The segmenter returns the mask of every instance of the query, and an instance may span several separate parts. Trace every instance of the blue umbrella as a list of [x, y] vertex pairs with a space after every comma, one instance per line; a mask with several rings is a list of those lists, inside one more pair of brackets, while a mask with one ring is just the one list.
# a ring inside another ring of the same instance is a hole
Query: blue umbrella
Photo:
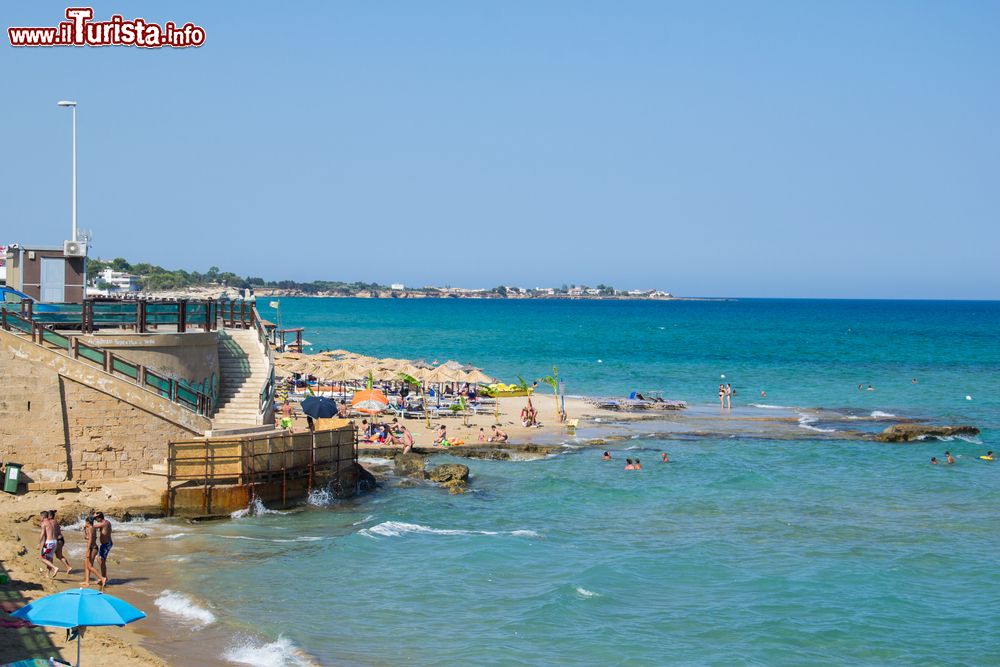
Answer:
[[304, 399], [301, 403], [302, 412], [311, 417], [318, 419], [336, 417], [338, 414], [338, 409], [336, 401], [329, 399], [331, 398], [311, 396]]
[[[11, 616], [42, 626], [72, 628], [89, 626], [121, 626], [146, 617], [145, 613], [128, 603], [110, 595], [90, 589], [81, 588], [68, 590], [41, 598], [13, 612]], [[77, 636], [78, 650], [77, 667], [80, 663], [80, 632]]]

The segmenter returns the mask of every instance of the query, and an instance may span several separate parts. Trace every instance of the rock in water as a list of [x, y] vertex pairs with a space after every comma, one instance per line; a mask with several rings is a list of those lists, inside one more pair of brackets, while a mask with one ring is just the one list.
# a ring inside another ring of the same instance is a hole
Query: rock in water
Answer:
[[424, 479], [426, 475], [424, 471], [425, 460], [424, 457], [417, 454], [409, 453], [411, 454], [401, 454], [395, 458], [394, 462], [395, 470], [395, 474], [400, 477], [408, 477], [416, 479]]
[[443, 464], [431, 468], [428, 472], [428, 476], [432, 481], [443, 484], [451, 482], [459, 482], [466, 483], [469, 478], [469, 467], [459, 464]]
[[970, 425], [948, 426], [934, 426], [921, 424], [905, 423], [892, 425], [877, 435], [875, 439], [881, 442], [909, 442], [927, 437], [950, 437], [960, 435], [976, 436], [980, 433], [979, 429]]

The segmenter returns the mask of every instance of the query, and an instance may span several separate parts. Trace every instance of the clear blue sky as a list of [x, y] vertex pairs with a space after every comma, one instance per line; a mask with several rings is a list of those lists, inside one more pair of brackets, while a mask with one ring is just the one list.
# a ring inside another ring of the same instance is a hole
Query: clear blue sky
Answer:
[[73, 48], [11, 49], [5, 36], [8, 25], [56, 25], [67, 4], [47, 2], [4, 3], [0, 111], [0, 238], [23, 243], [59, 244], [69, 233], [69, 113], [54, 104], [62, 98], [79, 101], [79, 226], [94, 230], [92, 254], [205, 271], [212, 264], [247, 276], [485, 286], [609, 283], [621, 288], [656, 287], [684, 295], [955, 298], [1000, 298], [1000, 3], [901, 1], [758, 2], [518, 1], [492, 2], [97, 2], [96, 19], [117, 13], [161, 23], [191, 21], [206, 27], [207, 43], [200, 49]]

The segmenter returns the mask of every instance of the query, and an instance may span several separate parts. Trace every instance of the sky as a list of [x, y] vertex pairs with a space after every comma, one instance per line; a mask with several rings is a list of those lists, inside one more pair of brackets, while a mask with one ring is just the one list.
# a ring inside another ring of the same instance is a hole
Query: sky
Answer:
[[54, 246], [70, 236], [70, 112], [55, 105], [61, 98], [78, 101], [79, 226], [93, 231], [91, 255], [203, 271], [211, 266], [265, 279], [334, 280], [474, 287], [609, 284], [622, 289], [657, 288], [685, 296], [999, 299], [1000, 295], [1000, 3], [905, 1], [778, 2], [515, 0], [488, 2], [95, 2], [95, 21], [115, 15], [202, 25], [207, 39], [200, 49], [110, 47], [11, 48], [5, 31], [8, 26], [54, 26], [64, 18], [65, 3], [4, 1], [0, 77], [0, 241]]

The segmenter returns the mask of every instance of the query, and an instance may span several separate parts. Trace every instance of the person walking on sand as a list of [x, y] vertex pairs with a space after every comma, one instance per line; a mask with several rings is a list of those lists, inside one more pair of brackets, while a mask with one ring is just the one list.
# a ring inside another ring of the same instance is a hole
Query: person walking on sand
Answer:
[[95, 517], [94, 529], [97, 533], [98, 541], [98, 557], [100, 561], [100, 570], [102, 578], [107, 582], [108, 581], [106, 564], [108, 556], [113, 546], [112, 537], [112, 527], [110, 521], [106, 519], [103, 512], [96, 512]]
[[65, 539], [62, 533], [61, 528], [56, 518], [56, 510], [49, 510], [49, 516], [53, 526], [57, 542], [55, 550], [55, 558], [65, 564], [67, 574], [72, 574], [72, 569], [70, 563], [65, 557], [63, 552], [65, 544]]
[[99, 585], [101, 592], [105, 588], [107, 581], [106, 577], [102, 577], [100, 571], [94, 567], [93, 562], [94, 558], [98, 555], [97, 536], [97, 530], [94, 525], [94, 517], [88, 515], [85, 519], [84, 534], [85, 538], [84, 573], [83, 587], [90, 587], [90, 576], [93, 574]]
[[59, 568], [53, 563], [53, 559], [57, 543], [54, 530], [53, 523], [50, 518], [48, 511], [42, 511], [40, 515], [40, 534], [39, 541], [40, 557], [53, 579], [59, 572]]

